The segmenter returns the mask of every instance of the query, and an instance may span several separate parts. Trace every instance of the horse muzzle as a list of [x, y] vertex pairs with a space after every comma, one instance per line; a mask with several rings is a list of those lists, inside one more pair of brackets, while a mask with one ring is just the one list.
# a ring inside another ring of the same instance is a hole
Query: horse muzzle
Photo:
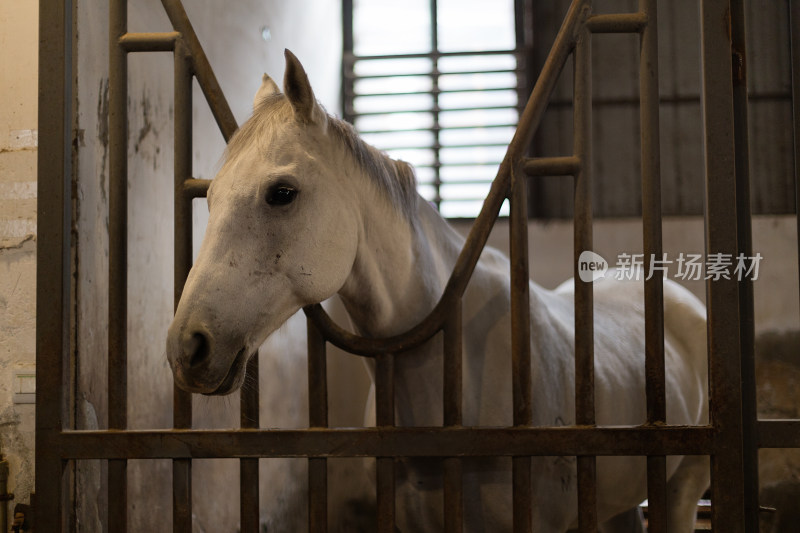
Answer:
[[[248, 355], [245, 347], [241, 347], [237, 352], [219, 344], [204, 328], [187, 329], [175, 336], [170, 330], [167, 345], [167, 354], [176, 384], [182, 389], [188, 392], [209, 395], [223, 395], [232, 393], [243, 384]], [[231, 357], [231, 352], [236, 355]]]

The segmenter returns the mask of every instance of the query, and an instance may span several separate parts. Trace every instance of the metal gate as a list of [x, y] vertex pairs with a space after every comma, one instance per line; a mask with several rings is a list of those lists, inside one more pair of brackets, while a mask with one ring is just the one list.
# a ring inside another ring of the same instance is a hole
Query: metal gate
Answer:
[[[640, 34], [640, 94], [644, 246], [645, 257], [661, 256], [656, 0], [641, 0], [638, 13], [593, 15], [590, 0], [574, 0], [519, 122], [518, 129], [439, 304], [423, 322], [405, 334], [389, 339], [361, 339], [337, 327], [319, 306], [308, 307], [310, 430], [264, 430], [257, 427], [258, 390], [242, 395], [242, 428], [238, 431], [191, 430], [191, 397], [175, 389], [174, 430], [126, 431], [127, 53], [172, 50], [175, 69], [175, 303], [191, 264], [191, 199], [204, 196], [208, 182], [191, 178], [191, 79], [196, 76], [226, 141], [237, 127], [180, 1], [162, 0], [175, 32], [152, 34], [127, 33], [127, 0], [110, 0], [110, 149], [109, 430], [75, 431], [70, 415], [73, 390], [70, 353], [71, 249], [71, 165], [72, 1], [40, 0], [40, 127], [38, 212], [36, 476], [37, 526], [43, 532], [62, 532], [69, 506], [71, 461], [86, 459], [108, 460], [109, 531], [126, 531], [126, 471], [128, 459], [171, 459], [173, 463], [173, 531], [191, 531], [191, 471], [193, 458], [239, 458], [241, 463], [241, 531], [258, 532], [258, 457], [308, 457], [310, 532], [327, 530], [327, 459], [335, 457], [377, 457], [378, 530], [394, 532], [394, 466], [396, 457], [436, 457], [443, 458], [446, 531], [462, 531], [461, 458], [475, 456], [512, 456], [514, 531], [531, 531], [531, 455], [577, 456], [580, 531], [597, 531], [595, 461], [597, 455], [646, 455], [650, 531], [666, 531], [666, 455], [707, 455], [711, 457], [713, 529], [728, 533], [758, 530], [757, 447], [800, 447], [800, 421], [757, 421], [755, 411], [751, 283], [724, 279], [707, 283], [710, 425], [697, 427], [665, 426], [665, 393], [662, 282], [657, 275], [645, 282], [647, 424], [634, 427], [597, 427], [594, 409], [592, 284], [576, 282], [576, 426], [532, 427], [527, 230], [527, 180], [542, 175], [573, 176], [575, 188], [575, 279], [580, 251], [592, 249], [591, 160], [591, 35], [604, 32]], [[704, 133], [706, 161], [706, 253], [750, 254], [750, 216], [748, 199], [746, 85], [742, 0], [701, 1]], [[471, 428], [461, 426], [461, 297], [505, 198], [511, 201], [511, 257], [513, 372], [513, 427]], [[444, 428], [394, 427], [393, 354], [420, 344], [442, 330], [444, 337]], [[377, 428], [327, 430], [326, 342], [376, 360]], [[574, 153], [567, 157], [528, 158], [524, 155], [568, 56], [574, 57]]]

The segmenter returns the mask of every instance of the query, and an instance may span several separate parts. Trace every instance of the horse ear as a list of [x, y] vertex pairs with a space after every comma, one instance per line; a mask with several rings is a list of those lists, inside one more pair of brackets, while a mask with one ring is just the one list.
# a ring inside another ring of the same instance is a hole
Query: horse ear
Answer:
[[253, 106], [254, 110], [258, 105], [268, 97], [273, 95], [279, 93], [279, 89], [276, 83], [265, 72], [262, 77], [262, 83], [254, 98]]
[[318, 105], [306, 73], [300, 62], [292, 52], [287, 49], [285, 51], [286, 67], [284, 81], [284, 91], [294, 110], [295, 116], [299, 121], [307, 123], [324, 123], [325, 114]]

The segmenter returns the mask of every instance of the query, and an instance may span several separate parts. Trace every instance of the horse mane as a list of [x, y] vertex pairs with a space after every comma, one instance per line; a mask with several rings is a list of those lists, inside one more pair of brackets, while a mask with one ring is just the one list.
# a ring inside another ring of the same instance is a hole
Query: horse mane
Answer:
[[[393, 159], [383, 152], [365, 142], [350, 124], [328, 113], [328, 132], [348, 153], [360, 169], [369, 176], [380, 191], [385, 194], [392, 204], [412, 222], [417, 208], [416, 177], [412, 166], [404, 161]], [[254, 110], [253, 116], [240, 127], [227, 146], [224, 158], [229, 161], [238, 157], [254, 142], [258, 143], [259, 149], [266, 150], [274, 135], [271, 126], [275, 121], [282, 123], [293, 119], [293, 110], [287, 98], [283, 94], [277, 93], [262, 100]]]

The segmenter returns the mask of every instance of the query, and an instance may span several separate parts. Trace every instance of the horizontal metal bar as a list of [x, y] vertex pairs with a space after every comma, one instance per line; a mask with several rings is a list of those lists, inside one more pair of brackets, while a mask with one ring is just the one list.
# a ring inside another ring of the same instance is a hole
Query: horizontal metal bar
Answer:
[[183, 186], [183, 195], [190, 198], [199, 198], [207, 196], [208, 187], [210, 186], [211, 180], [203, 179], [185, 179]]
[[221, 430], [130, 430], [68, 431], [55, 435], [51, 445], [57, 448], [63, 459], [148, 459], [171, 458], [326, 457], [440, 457], [497, 456], [641, 455], [705, 455], [714, 453], [716, 443], [714, 429], [708, 426], [661, 426], [605, 427], [572, 426], [568, 427], [523, 427], [495, 428], [437, 427], [427, 428], [393, 427], [346, 429], [267, 430], [263, 429]]
[[367, 55], [361, 56], [349, 53], [345, 53], [343, 57], [343, 61], [347, 62], [381, 60], [425, 58], [431, 58], [435, 59], [449, 57], [499, 55], [516, 55], [522, 57], [526, 51], [524, 48], [514, 49], [488, 50], [476, 51], [442, 52], [438, 51], [432, 52], [403, 54], [385, 55]]
[[506, 147], [508, 143], [491, 142], [493, 143], [480, 143], [458, 144], [438, 144], [422, 145], [396, 146], [380, 146], [381, 151], [408, 150], [434, 150], [439, 151], [448, 149], [471, 148], [477, 148]]
[[180, 33], [174, 32], [148, 33], [126, 33], [119, 38], [119, 45], [127, 52], [144, 52], [173, 51], [174, 49], [176, 40], [180, 37]]
[[[608, 107], [630, 105], [635, 106], [639, 106], [639, 96], [622, 96], [620, 97], [597, 97], [592, 100], [593, 107]], [[791, 93], [787, 91], [767, 91], [759, 93], [748, 93], [748, 101], [755, 102], [791, 101]], [[660, 95], [658, 104], [665, 105], [692, 104], [700, 105], [701, 97], [696, 94], [687, 94], [685, 95]], [[549, 102], [548, 107], [553, 109], [562, 108], [572, 108], [573, 104], [572, 99], [555, 99]]]
[[525, 159], [523, 166], [525, 172], [530, 176], [555, 176], [574, 175], [580, 168], [580, 161], [578, 157], [574, 156], [564, 156], [562, 157], [552, 157], [530, 158]]
[[758, 420], [757, 427], [757, 433], [758, 447], [763, 448], [800, 448], [800, 420], [796, 419], [787, 420]]
[[640, 33], [647, 24], [647, 16], [643, 13], [626, 13], [624, 14], [599, 14], [591, 16], [587, 19], [586, 23], [589, 30], [594, 33]]

